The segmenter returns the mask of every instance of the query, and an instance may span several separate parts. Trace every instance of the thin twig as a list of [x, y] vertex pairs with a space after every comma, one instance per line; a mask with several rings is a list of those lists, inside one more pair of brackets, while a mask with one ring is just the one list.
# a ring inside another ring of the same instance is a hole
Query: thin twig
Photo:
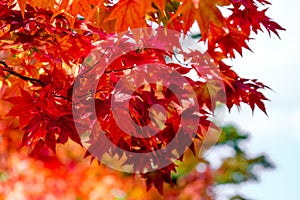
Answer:
[[[96, 67], [96, 65], [100, 63], [100, 61], [98, 61], [94, 64], [88, 69], [81, 74], [80, 73], [80, 78], [83, 78], [86, 73], [87, 73]], [[107, 47], [100, 57], [101, 59], [109, 49], [112, 49], [108, 47]]]
[[0, 65], [1, 64], [5, 67], [0, 70], [4, 71], [9, 72], [9, 74], [13, 75], [20, 78], [21, 79], [25, 81], [29, 81], [34, 84], [38, 83], [39, 84], [42, 86], [46, 86], [48, 84], [46, 84], [40, 80], [38, 79], [33, 78], [25, 76], [14, 71], [12, 67], [11, 69], [4, 61], [0, 61]]
[[133, 66], [135, 65], [125, 68], [117, 69], [107, 70], [106, 69], [104, 73], [118, 72], [122, 71], [136, 68], [138, 66]]

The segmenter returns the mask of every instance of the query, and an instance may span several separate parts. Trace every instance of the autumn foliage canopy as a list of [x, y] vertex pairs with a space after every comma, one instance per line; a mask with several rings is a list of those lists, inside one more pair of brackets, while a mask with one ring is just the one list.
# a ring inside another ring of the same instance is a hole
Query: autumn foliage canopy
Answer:
[[[171, 173], [176, 171], [177, 163], [190, 156], [184, 152], [173, 152], [179, 149], [189, 149], [197, 156], [197, 151], [210, 129], [221, 130], [212, 120], [217, 105], [224, 104], [229, 110], [234, 106], [238, 107], [243, 103], [248, 104], [253, 111], [257, 107], [266, 113], [264, 102], [267, 98], [261, 92], [266, 86], [255, 79], [244, 78], [235, 73], [226, 60], [234, 58], [245, 50], [251, 50], [247, 42], [261, 30], [278, 36], [278, 30], [285, 30], [266, 15], [270, 2], [263, 0], [123, 0], [116, 1], [107, 0], [2, 0], [0, 4], [0, 113], [1, 121], [0, 128], [3, 139], [12, 137], [10, 133], [21, 136], [19, 147], [27, 149], [32, 157], [40, 159], [51, 151], [54, 156], [58, 145], [65, 144], [70, 140], [78, 144], [86, 153], [81, 156], [103, 161], [109, 156], [121, 158], [124, 165], [131, 166], [130, 173], [139, 173], [145, 180], [148, 189], [154, 186], [163, 194], [163, 182], [174, 184]], [[181, 39], [189, 36], [197, 44], [202, 44], [204, 52], [192, 49], [181, 48]], [[132, 155], [152, 153], [150, 161], [142, 157], [138, 160]], [[150, 108], [158, 104], [163, 108], [163, 112]], [[119, 104], [128, 99], [128, 106], [124, 107]], [[164, 155], [160, 149], [167, 149], [170, 153]], [[118, 149], [109, 147], [108, 143], [114, 144]], [[175, 142], [171, 148], [167, 147], [170, 142]], [[16, 145], [18, 136], [13, 136]], [[148, 83], [146, 77], [154, 81]], [[181, 119], [186, 120], [180, 125]], [[129, 113], [128, 117], [122, 117]], [[104, 142], [104, 136], [108, 142]]]

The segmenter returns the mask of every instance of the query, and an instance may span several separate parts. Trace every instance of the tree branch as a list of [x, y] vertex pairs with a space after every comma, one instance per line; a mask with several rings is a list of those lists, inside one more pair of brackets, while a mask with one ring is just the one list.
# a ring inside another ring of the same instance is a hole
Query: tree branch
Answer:
[[21, 79], [25, 81], [29, 81], [34, 84], [38, 84], [42, 86], [46, 86], [46, 84], [40, 80], [38, 79], [33, 78], [25, 76], [14, 71], [12, 67], [11, 69], [4, 61], [0, 61], [0, 65], [1, 64], [5, 67], [0, 69], [3, 71], [9, 72], [9, 74], [11, 74], [15, 76], [20, 78]]
[[105, 70], [104, 73], [118, 72], [122, 71], [136, 68], [138, 66], [130, 66], [130, 67], [118, 69]]

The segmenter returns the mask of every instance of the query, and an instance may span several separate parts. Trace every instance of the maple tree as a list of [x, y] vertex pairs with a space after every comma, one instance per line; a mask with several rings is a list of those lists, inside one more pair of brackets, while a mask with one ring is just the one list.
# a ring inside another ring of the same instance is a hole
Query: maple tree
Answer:
[[[86, 155], [101, 160], [104, 155], [126, 157], [125, 164], [132, 165], [132, 172], [138, 172], [144, 178], [148, 189], [154, 186], [163, 194], [163, 182], [173, 184], [171, 173], [176, 171], [176, 160], [182, 160], [187, 153], [179, 152], [175, 156], [172, 150], [189, 148], [195, 153], [211, 127], [218, 129], [211, 119], [218, 103], [223, 103], [230, 109], [235, 105], [239, 107], [241, 103], [247, 103], [253, 111], [256, 106], [266, 113], [264, 102], [267, 98], [261, 93], [261, 89], [269, 88], [255, 79], [240, 78], [224, 60], [228, 58], [235, 58], [236, 54], [242, 55], [243, 48], [250, 50], [247, 43], [251, 34], [266, 29], [269, 34], [274, 33], [278, 36], [278, 30], [285, 30], [265, 14], [270, 3], [265, 0], [156, 0], [147, 1], [127, 0], [114, 1], [104, 0], [72, 1], [11, 0], [0, 2], [0, 21], [1, 25], [0, 38], [0, 70], [1, 126], [4, 133], [17, 127], [22, 137], [21, 147], [27, 147], [33, 157], [41, 158], [46, 148], [56, 154], [57, 144], [66, 144], [69, 139], [87, 149]], [[190, 49], [186, 51], [179, 47], [182, 36], [190, 35], [196, 21], [201, 36], [198, 42], [206, 45], [205, 54]], [[117, 94], [123, 94], [123, 98], [127, 98], [125, 94], [132, 95], [126, 108], [115, 102]], [[149, 108], [157, 103], [165, 109], [165, 117]], [[141, 160], [139, 165], [133, 155], [150, 153], [151, 159]], [[122, 83], [120, 88], [118, 83], [127, 77], [134, 77], [133, 85]], [[156, 125], [145, 132], [136, 127], [148, 126], [153, 118]], [[116, 115], [120, 115], [126, 127], [119, 127]], [[138, 85], [146, 77], [157, 82]], [[106, 144], [110, 142], [122, 150], [111, 148]], [[155, 171], [153, 165], [159, 165], [164, 162], [164, 166]], [[226, 9], [230, 14], [226, 17], [219, 7]], [[172, 153], [162, 155], [160, 149], [166, 149]], [[189, 76], [190, 72], [196, 72], [196, 79]], [[123, 114], [129, 110], [129, 118], [123, 118]], [[181, 119], [186, 120], [184, 126], [179, 124]], [[149, 137], [138, 137], [144, 133]], [[87, 136], [89, 145], [84, 144]], [[185, 83], [177, 77], [184, 77]], [[178, 60], [177, 56], [183, 57], [182, 61]], [[97, 67], [105, 62], [105, 67]], [[87, 125], [93, 134], [87, 131]], [[207, 65], [215, 67], [206, 69]], [[101, 135], [98, 128], [105, 133]], [[173, 146], [167, 145], [173, 141]], [[80, 111], [76, 110], [80, 104]]]

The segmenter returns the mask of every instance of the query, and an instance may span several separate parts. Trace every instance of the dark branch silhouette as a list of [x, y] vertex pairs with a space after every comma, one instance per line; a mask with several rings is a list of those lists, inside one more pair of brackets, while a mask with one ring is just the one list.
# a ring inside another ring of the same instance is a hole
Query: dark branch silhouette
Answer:
[[10, 74], [20, 78], [21, 79], [25, 81], [29, 81], [34, 84], [38, 84], [42, 86], [46, 86], [47, 84], [38, 79], [33, 78], [25, 76], [14, 71], [13, 68], [9, 67], [4, 61], [0, 61], [0, 65], [1, 63], [4, 67], [0, 69], [3, 71], [9, 72], [8, 73]]

